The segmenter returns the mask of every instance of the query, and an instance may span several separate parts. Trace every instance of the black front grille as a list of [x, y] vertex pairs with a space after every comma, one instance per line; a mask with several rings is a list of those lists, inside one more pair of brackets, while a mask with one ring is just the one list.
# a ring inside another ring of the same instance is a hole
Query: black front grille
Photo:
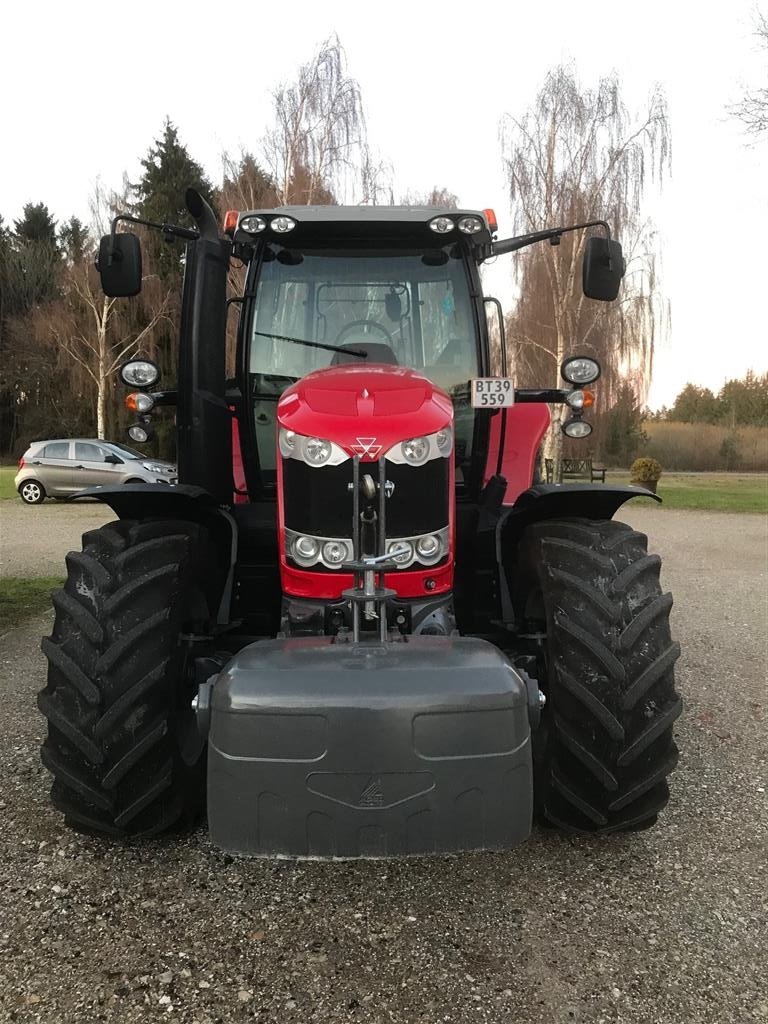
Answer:
[[[324, 537], [352, 537], [352, 497], [348, 486], [352, 480], [352, 460], [337, 466], [311, 467], [296, 459], [283, 459], [283, 477], [285, 526], [294, 531]], [[385, 477], [395, 485], [393, 494], [386, 502], [386, 535], [393, 538], [414, 536], [445, 528], [448, 524], [449, 476], [449, 459], [437, 458], [417, 467], [388, 463]], [[379, 463], [360, 463], [361, 476], [367, 472], [378, 482]]]

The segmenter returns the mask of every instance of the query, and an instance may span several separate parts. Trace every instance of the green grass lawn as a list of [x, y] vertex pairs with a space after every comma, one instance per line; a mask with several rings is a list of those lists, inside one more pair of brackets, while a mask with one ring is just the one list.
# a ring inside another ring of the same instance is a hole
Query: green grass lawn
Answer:
[[[763, 513], [768, 514], [768, 474], [710, 473], [663, 473], [657, 490], [663, 501], [661, 508]], [[17, 470], [17, 466], [0, 466], [0, 499], [18, 498], [12, 482]], [[629, 483], [628, 470], [608, 470], [607, 483]]]
[[5, 499], [17, 497], [13, 481], [18, 470], [18, 466], [0, 466], [0, 499]]
[[[768, 474], [712, 473], [663, 473], [656, 490], [664, 503], [659, 508], [741, 512], [768, 514]], [[616, 470], [606, 473], [607, 482], [629, 483], [629, 472]]]
[[49, 578], [30, 578], [2, 577], [0, 581], [0, 634], [19, 624], [27, 618], [43, 612], [51, 607], [51, 591], [61, 586], [63, 580], [57, 577]]

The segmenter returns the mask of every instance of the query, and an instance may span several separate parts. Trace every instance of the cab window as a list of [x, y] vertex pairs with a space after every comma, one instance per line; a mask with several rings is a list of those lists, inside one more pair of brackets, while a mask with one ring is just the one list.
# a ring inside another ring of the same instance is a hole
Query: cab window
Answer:
[[69, 452], [71, 443], [67, 442], [57, 442], [46, 445], [43, 453], [43, 457], [48, 459], [67, 460], [70, 458]]

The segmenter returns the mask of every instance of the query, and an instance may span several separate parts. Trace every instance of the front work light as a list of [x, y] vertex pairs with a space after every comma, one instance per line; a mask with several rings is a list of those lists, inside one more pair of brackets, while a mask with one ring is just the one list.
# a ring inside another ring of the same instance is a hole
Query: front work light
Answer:
[[127, 362], [119, 369], [120, 377], [123, 383], [132, 387], [145, 388], [153, 385], [159, 380], [160, 374], [158, 366], [152, 361], [148, 359], [135, 359]]
[[240, 222], [239, 228], [247, 233], [256, 234], [266, 229], [266, 222], [263, 218], [253, 215], [244, 217]]
[[443, 216], [439, 216], [432, 219], [429, 223], [430, 229], [439, 234], [445, 234], [451, 232], [455, 227], [454, 221], [451, 218]]
[[598, 361], [589, 357], [573, 356], [565, 359], [561, 366], [561, 376], [569, 383], [579, 386], [592, 383], [600, 377], [601, 370]]
[[152, 438], [152, 431], [150, 427], [137, 423], [128, 427], [128, 434], [131, 440], [137, 443], [146, 443]]
[[287, 233], [294, 229], [296, 225], [296, 221], [289, 217], [282, 215], [271, 220], [270, 225], [272, 230], [278, 233]]
[[591, 434], [593, 428], [590, 423], [578, 418], [573, 418], [563, 423], [561, 428], [564, 434], [570, 438], [577, 439], [585, 438]]
[[483, 230], [484, 224], [482, 220], [478, 217], [472, 216], [467, 216], [460, 219], [458, 223], [458, 227], [460, 231], [466, 234], [473, 234]]

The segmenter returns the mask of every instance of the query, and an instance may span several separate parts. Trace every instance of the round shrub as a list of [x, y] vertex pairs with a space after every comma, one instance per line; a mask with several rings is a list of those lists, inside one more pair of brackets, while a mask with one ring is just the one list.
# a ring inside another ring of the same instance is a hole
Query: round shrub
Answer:
[[631, 480], [642, 483], [653, 482], [657, 482], [662, 474], [662, 468], [660, 463], [656, 459], [649, 457], [640, 457], [634, 461], [631, 467], [630, 474]]

